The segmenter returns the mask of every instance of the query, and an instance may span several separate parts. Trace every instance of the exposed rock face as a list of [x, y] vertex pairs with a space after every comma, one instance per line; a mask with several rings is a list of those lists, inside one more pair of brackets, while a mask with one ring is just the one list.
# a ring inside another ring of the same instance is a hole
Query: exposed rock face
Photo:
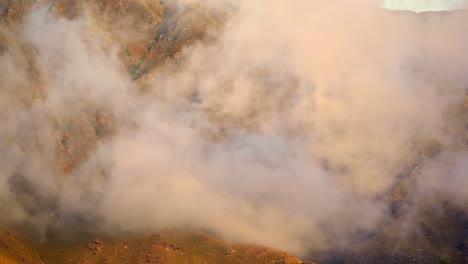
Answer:
[[60, 125], [59, 127], [57, 138], [57, 155], [56, 164], [61, 169], [63, 174], [69, 174], [76, 165], [87, 159], [90, 152], [95, 149], [97, 140], [98, 139], [94, 128], [84, 113], [78, 113], [65, 120], [64, 124]]
[[[46, 5], [56, 16], [73, 19], [86, 15], [90, 16], [94, 33], [110, 44], [119, 46], [121, 58], [134, 80], [140, 79], [167, 60], [181, 58], [178, 54], [186, 44], [203, 37], [205, 30], [216, 22], [209, 16], [210, 22], [203, 21], [208, 15], [196, 9], [182, 12], [174, 12], [175, 7], [159, 1], [106, 0], [92, 1], [61, 0], [57, 1], [22, 0], [0, 2], [0, 55], [8, 51], [9, 56], [15, 56], [14, 60], [28, 69], [17, 82], [21, 83], [12, 103], [28, 108], [43, 100], [47, 95], [46, 85], [48, 81], [36, 64], [37, 55], [33, 48], [22, 39], [21, 26], [27, 16], [36, 4]], [[19, 263], [41, 264], [46, 263], [233, 263], [266, 263], [297, 264], [303, 262], [292, 255], [267, 248], [255, 246], [230, 244], [212, 236], [187, 232], [161, 235], [122, 238], [118, 239], [96, 240], [89, 243], [68, 243], [61, 239], [54, 244], [35, 244], [17, 233], [0, 232], [0, 263], [14, 264]], [[87, 102], [78, 102], [70, 111], [59, 113], [48, 113], [45, 119], [54, 124], [54, 131], [48, 131], [46, 137], [31, 138], [27, 137], [23, 138], [18, 133], [12, 140], [18, 141], [26, 150], [44, 152], [44, 160], [49, 160], [51, 169], [57, 176], [66, 176], [72, 174], [77, 167], [88, 159], [91, 153], [96, 149], [98, 142], [112, 136], [117, 131], [113, 113]], [[46, 213], [52, 222], [61, 217], [56, 208], [57, 202], [54, 197], [48, 197], [26, 177], [20, 174], [11, 175], [8, 185], [9, 190], [14, 193], [26, 212], [39, 218], [28, 221], [31, 225]], [[44, 232], [68, 232], [58, 225]], [[24, 128], [33, 129], [37, 124], [27, 124]], [[13, 74], [7, 72], [8, 68], [0, 68], [2, 73]], [[45, 153], [54, 148], [52, 157]]]
[[[179, 52], [187, 44], [203, 37], [205, 31], [210, 27], [219, 27], [218, 23], [212, 17], [196, 8], [178, 12], [173, 4], [156, 1], [137, 0], [87, 1], [72, 1], [68, 0], [50, 1], [20, 0], [22, 1], [7, 1], [0, 4], [1, 21], [0, 26], [0, 55], [8, 50], [8, 56], [14, 56], [14, 61], [28, 70], [22, 75], [15, 73], [18, 77], [14, 100], [11, 104], [21, 104], [27, 107], [46, 98], [48, 81], [37, 65], [37, 55], [35, 51], [22, 37], [21, 27], [27, 14], [35, 7], [42, 7], [46, 6], [57, 16], [72, 19], [87, 15], [93, 33], [97, 35], [104, 43], [119, 47], [119, 54], [133, 80], [141, 79], [154, 68], [165, 63], [168, 59], [177, 60], [180, 56]], [[116, 130], [112, 112], [89, 103], [80, 103], [69, 113], [59, 113], [46, 117], [54, 124], [56, 129], [53, 141], [56, 151], [51, 165], [59, 174], [68, 175], [80, 164], [87, 159], [99, 140], [112, 135]], [[13, 75], [6, 64], [1, 70], [8, 75]], [[136, 88], [141, 90], [145, 83], [140, 81]]]

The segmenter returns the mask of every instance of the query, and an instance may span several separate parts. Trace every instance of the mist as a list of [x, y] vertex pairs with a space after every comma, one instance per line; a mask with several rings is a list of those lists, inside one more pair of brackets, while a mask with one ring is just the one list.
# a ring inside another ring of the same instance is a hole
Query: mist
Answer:
[[[183, 47], [179, 64], [165, 62], [137, 80], [130, 75], [119, 54], [127, 41], [126, 34], [149, 34], [151, 28], [118, 27], [115, 42], [100, 32], [108, 26], [105, 19], [96, 20], [88, 10], [73, 18], [59, 17], [50, 7], [38, 5], [27, 15], [18, 36], [0, 54], [0, 128], [1, 134], [0, 207], [4, 215], [0, 220], [1, 225], [24, 225], [43, 238], [55, 230], [83, 229], [96, 234], [137, 233], [186, 228], [212, 232], [230, 241], [265, 245], [303, 255], [311, 249], [345, 248], [362, 237], [374, 234], [396, 220], [390, 209], [393, 192], [403, 179], [411, 178], [409, 198], [450, 200], [467, 213], [466, 98], [468, 55], [466, 51], [468, 17], [463, 13], [433, 14], [425, 17], [382, 9], [375, 1], [293, 1], [270, 0], [265, 2], [251, 1], [211, 1], [197, 5], [201, 8], [235, 8], [220, 30], [216, 27], [207, 33], [207, 40], [194, 41]], [[194, 1], [179, 1], [175, 8], [180, 12]]]

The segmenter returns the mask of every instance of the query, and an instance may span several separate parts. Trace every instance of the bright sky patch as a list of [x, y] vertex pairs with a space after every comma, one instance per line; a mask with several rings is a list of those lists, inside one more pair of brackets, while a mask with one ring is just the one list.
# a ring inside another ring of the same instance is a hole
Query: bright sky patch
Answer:
[[467, 6], [467, 1], [463, 0], [384, 0], [383, 7], [388, 9], [395, 10], [405, 10], [417, 12], [438, 11], [445, 11], [463, 9]]

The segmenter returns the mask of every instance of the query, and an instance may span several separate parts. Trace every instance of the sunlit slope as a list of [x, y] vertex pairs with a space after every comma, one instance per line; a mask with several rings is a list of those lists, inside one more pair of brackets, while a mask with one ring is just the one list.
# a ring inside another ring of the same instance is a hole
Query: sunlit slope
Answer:
[[22, 263], [37, 264], [73, 263], [88, 264], [114, 263], [118, 264], [133, 263], [159, 263], [163, 264], [210, 263], [243, 264], [241, 263], [302, 264], [301, 260], [289, 254], [274, 250], [269, 248], [251, 245], [232, 244], [221, 240], [213, 236], [201, 233], [185, 232], [177, 232], [152, 235], [131, 236], [109, 239], [84, 240], [80, 242], [69, 242], [57, 241], [53, 243], [31, 243], [10, 232], [2, 232], [0, 236], [0, 264], [18, 264]]
[[18, 264], [22, 263], [39, 264], [43, 264], [43, 263], [38, 253], [32, 244], [28, 242], [25, 238], [14, 234], [15, 233], [4, 231], [0, 231], [0, 264]]
[[[50, 10], [65, 22], [88, 15], [86, 29], [106, 48], [116, 48], [123, 74], [142, 97], [149, 93], [147, 103], [163, 95], [146, 89], [158, 90], [160, 86], [152, 86], [158, 78], [166, 78], [184, 62], [184, 50], [192, 45], [211, 44], [223, 29], [223, 21], [230, 15], [229, 11], [207, 10], [190, 3], [180, 12], [168, 1], [60, 1], [39, 1], [51, 3]], [[466, 215], [451, 204], [434, 200], [415, 201], [418, 175], [444, 151], [462, 151], [468, 147], [468, 98], [465, 103], [448, 110], [446, 117], [453, 120], [450, 129], [456, 131], [456, 144], [445, 144], [435, 141], [414, 139], [414, 155], [406, 160], [404, 168], [397, 174], [394, 184], [374, 198], [389, 207], [389, 219], [374, 233], [360, 232], [350, 249], [342, 255], [333, 250], [325, 251], [324, 263], [332, 263], [341, 257], [351, 263], [390, 263], [397, 258], [404, 263], [414, 260], [421, 262], [464, 261], [468, 247]], [[130, 263], [135, 261], [161, 263], [298, 263], [295, 257], [262, 247], [230, 244], [205, 234], [179, 232], [156, 235], [133, 235], [98, 239], [94, 238], [81, 242], [52, 242], [34, 245], [8, 232], [3, 238], [5, 247], [0, 242], [0, 263], [42, 263]], [[115, 114], [105, 106], [93, 104], [90, 100], [75, 100], [68, 111], [49, 111], [46, 116], [52, 125], [47, 138], [29, 138], [20, 133], [13, 134], [8, 141], [27, 153], [35, 151], [53, 168], [60, 179], [68, 179], [86, 174], [74, 174], [100, 146], [111, 140], [119, 131]], [[14, 58], [14, 62], [26, 69], [25, 73], [15, 80], [16, 74], [7, 67], [2, 76], [17, 82], [14, 90], [7, 93], [13, 95], [0, 104], [0, 118], [4, 118], [4, 105], [21, 106], [28, 110], [37, 103], [46, 101], [50, 82], [38, 66], [38, 53], [22, 37], [21, 26], [34, 1], [12, 1], [0, 3], [0, 51]], [[295, 87], [299, 84], [294, 77], [280, 75], [278, 83], [265, 81], [269, 93], [251, 95], [247, 91], [239, 101], [226, 102], [241, 110], [239, 116], [225, 111], [226, 104], [205, 104], [201, 110], [209, 116], [209, 122], [217, 129], [203, 133], [210, 141], [217, 142], [236, 135], [238, 131], [257, 131], [262, 128], [262, 113], [272, 113], [291, 102], [292, 95], [279, 93], [277, 101], [270, 102], [265, 110], [259, 102], [266, 101], [276, 88]], [[57, 201], [38, 190], [25, 174], [13, 173], [7, 183], [21, 209], [31, 216], [20, 223], [38, 228], [46, 238], [71, 234], [67, 239], [83, 231], [92, 233], [98, 221], [92, 214], [78, 214], [77, 223], [82, 224], [72, 231], [67, 216], [73, 219], [75, 211], [62, 211], [56, 208]], [[467, 16], [462, 12], [416, 14], [409, 12], [385, 12], [410, 22], [435, 21], [443, 16]], [[271, 75], [267, 70], [261, 68], [245, 75], [260, 84]], [[413, 229], [403, 238], [397, 236], [402, 227], [415, 222], [423, 228]], [[201, 96], [188, 90], [178, 94], [197, 105]], [[106, 171], [102, 170], [86, 185], [98, 189], [100, 179], [106, 178]], [[357, 132], [342, 130], [342, 136], [356, 136], [367, 144], [368, 138], [358, 137], [365, 128], [357, 127]], [[346, 173], [346, 166], [334, 166], [325, 159], [323, 163], [329, 170]], [[230, 79], [218, 86], [225, 92], [220, 98], [228, 97], [232, 84]], [[437, 74], [427, 76], [427, 82], [435, 82], [442, 87], [454, 84], [438, 83]], [[33, 131], [44, 125], [40, 123], [21, 127], [21, 131]], [[387, 142], [387, 138], [373, 145], [372, 150], [383, 148]], [[344, 148], [340, 158], [348, 158], [353, 153]], [[287, 132], [292, 137], [306, 127]], [[51, 224], [42, 227], [35, 216]], [[309, 258], [314, 260], [323, 252], [312, 253]], [[276, 240], [277, 245], [289, 246], [287, 242]], [[415, 72], [425, 67], [416, 63]], [[276, 188], [272, 192], [282, 193], [283, 188]], [[333, 144], [344, 138], [327, 142]], [[249, 68], [239, 62], [240, 68]], [[240, 87], [250, 85], [241, 82]], [[341, 232], [335, 234], [341, 240]], [[439, 209], [435, 214], [432, 207]], [[310, 234], [307, 239], [315, 240]], [[349, 225], [343, 218], [344, 226]], [[336, 220], [333, 216], [326, 220]]]

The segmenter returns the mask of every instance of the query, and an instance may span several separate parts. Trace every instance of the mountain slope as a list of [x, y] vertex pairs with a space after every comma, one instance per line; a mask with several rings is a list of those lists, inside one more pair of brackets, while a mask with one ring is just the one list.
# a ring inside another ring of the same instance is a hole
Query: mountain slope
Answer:
[[23, 263], [37, 264], [46, 263], [72, 263], [76, 264], [113, 263], [162, 263], [166, 264], [203, 263], [230, 263], [234, 264], [241, 263], [258, 263], [299, 264], [304, 262], [289, 254], [264, 247], [250, 245], [234, 244], [228, 243], [208, 234], [181, 231], [151, 235], [133, 236], [131, 235], [119, 238], [99, 239], [77, 242], [32, 243], [19, 236], [9, 232], [0, 233], [0, 263], [10, 264]]

